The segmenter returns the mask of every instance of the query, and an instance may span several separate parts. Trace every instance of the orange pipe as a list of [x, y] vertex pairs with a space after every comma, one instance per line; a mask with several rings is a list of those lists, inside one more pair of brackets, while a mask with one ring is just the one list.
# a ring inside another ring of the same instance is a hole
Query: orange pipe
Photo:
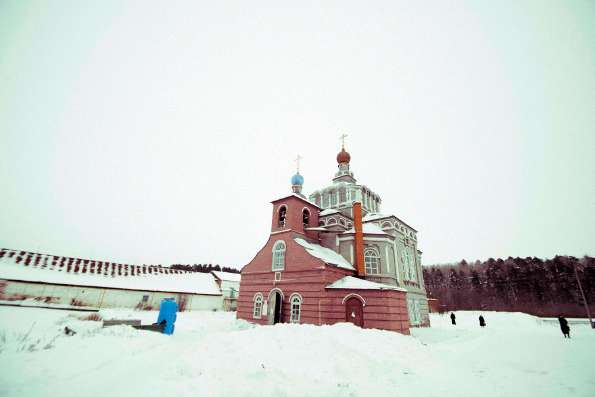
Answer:
[[362, 214], [361, 203], [356, 201], [353, 205], [353, 214], [355, 234], [355, 245], [354, 249], [355, 257], [355, 263], [357, 271], [358, 276], [365, 277], [364, 249], [363, 236]]

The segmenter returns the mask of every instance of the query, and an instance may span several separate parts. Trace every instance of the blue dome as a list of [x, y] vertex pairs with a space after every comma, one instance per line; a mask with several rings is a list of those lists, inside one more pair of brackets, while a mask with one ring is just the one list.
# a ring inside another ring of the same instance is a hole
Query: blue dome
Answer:
[[298, 173], [294, 174], [291, 179], [291, 184], [294, 185], [303, 185], [304, 181], [304, 178]]

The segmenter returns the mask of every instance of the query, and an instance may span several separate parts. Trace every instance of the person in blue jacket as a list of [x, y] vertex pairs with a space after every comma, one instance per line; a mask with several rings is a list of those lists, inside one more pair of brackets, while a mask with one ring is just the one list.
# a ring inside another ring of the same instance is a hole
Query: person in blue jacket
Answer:
[[170, 298], [161, 300], [159, 315], [158, 314], [157, 324], [161, 324], [166, 323], [163, 329], [163, 333], [169, 335], [173, 334], [175, 326], [174, 326], [177, 316], [178, 305], [173, 298]]

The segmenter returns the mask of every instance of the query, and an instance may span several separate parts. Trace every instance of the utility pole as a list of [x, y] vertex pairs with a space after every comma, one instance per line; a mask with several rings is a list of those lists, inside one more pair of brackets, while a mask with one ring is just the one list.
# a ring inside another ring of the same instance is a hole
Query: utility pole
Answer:
[[579, 278], [578, 275], [576, 262], [574, 262], [574, 271], [577, 282], [583, 301], [589, 321], [591, 327], [595, 329], [595, 324], [593, 323], [589, 307]]

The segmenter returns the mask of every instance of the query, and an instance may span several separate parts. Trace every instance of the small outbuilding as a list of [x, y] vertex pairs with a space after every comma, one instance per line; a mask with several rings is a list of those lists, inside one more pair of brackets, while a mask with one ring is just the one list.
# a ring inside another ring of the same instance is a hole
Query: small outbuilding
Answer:
[[107, 308], [127, 308], [143, 310], [157, 310], [162, 299], [175, 298], [180, 311], [201, 310], [223, 310], [223, 298], [222, 293], [213, 275], [207, 273], [189, 272], [161, 266], [143, 265], [132, 265], [77, 258], [73, 258], [6, 249], [0, 249], [0, 300], [13, 305], [17, 302], [34, 301], [37, 305], [76, 307]]
[[211, 273], [214, 277], [216, 282], [221, 290], [223, 297], [223, 305], [225, 311], [233, 311], [237, 309], [237, 300], [239, 293], [241, 274], [237, 273], [226, 272], [220, 271], [212, 271]]
[[427, 298], [429, 311], [431, 313], [440, 313], [441, 311], [440, 303], [438, 299], [434, 298]]

